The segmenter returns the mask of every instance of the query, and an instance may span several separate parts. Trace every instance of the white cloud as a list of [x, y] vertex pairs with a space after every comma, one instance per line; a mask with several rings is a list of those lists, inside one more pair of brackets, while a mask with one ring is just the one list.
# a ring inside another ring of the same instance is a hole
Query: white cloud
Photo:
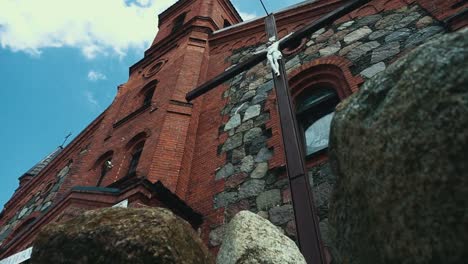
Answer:
[[246, 21], [259, 17], [258, 16], [258, 15], [253, 13], [249, 13], [240, 11], [239, 14], [245, 22]]
[[86, 99], [89, 104], [90, 104], [94, 107], [96, 107], [100, 108], [100, 104], [99, 103], [95, 97], [93, 93], [87, 90], [83, 92], [85, 93], [84, 94]]
[[99, 72], [92, 70], [88, 72], [88, 80], [93, 81], [104, 80], [108, 78], [103, 74]]
[[157, 15], [177, 0], [78, 0], [0, 0], [0, 46], [15, 51], [22, 51], [32, 55], [39, 56], [43, 48], [58, 47], [72, 47], [79, 48], [85, 57], [91, 59], [100, 54], [106, 55], [113, 54], [123, 56], [129, 48], [145, 49], [149, 46], [157, 31]]

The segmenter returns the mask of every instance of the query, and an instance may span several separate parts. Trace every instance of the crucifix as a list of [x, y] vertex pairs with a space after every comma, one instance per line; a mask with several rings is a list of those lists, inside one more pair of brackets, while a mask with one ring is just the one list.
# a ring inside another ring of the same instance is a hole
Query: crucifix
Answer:
[[273, 78], [277, 99], [278, 109], [286, 160], [286, 166], [295, 218], [299, 247], [307, 262], [316, 264], [325, 262], [318, 223], [318, 218], [311, 191], [305, 165], [305, 159], [300, 138], [299, 131], [290, 94], [284, 61], [282, 57], [281, 51], [296, 41], [308, 36], [325, 26], [330, 25], [336, 20], [370, 1], [371, 0], [350, 0], [339, 8], [307, 25], [282, 39], [278, 40], [275, 18], [272, 13], [265, 18], [265, 25], [269, 47], [255, 54], [249, 58], [191, 91], [186, 96], [186, 100], [190, 101], [200, 96], [240, 73], [249, 69], [267, 58], [273, 74]]

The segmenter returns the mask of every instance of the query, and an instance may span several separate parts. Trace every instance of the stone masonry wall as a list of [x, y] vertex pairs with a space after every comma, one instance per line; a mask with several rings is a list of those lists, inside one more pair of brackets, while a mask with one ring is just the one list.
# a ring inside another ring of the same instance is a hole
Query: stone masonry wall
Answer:
[[[215, 176], [216, 180], [225, 179], [224, 191], [214, 196], [214, 209], [224, 208], [224, 222], [227, 223], [239, 210], [250, 210], [268, 219], [295, 240], [295, 225], [288, 183], [283, 166], [271, 160], [284, 159], [282, 149], [273, 147], [271, 142], [280, 140], [281, 136], [277, 126], [269, 125], [274, 118], [273, 123], [279, 121], [275, 107], [267, 107], [274, 101], [275, 95], [273, 89], [272, 76], [265, 62], [230, 80], [229, 87], [223, 94], [223, 98], [228, 98], [228, 102], [222, 110], [221, 115], [228, 116], [228, 121], [218, 129], [220, 134], [227, 133], [227, 139], [218, 149], [219, 154], [226, 153], [226, 164], [218, 169]], [[286, 69], [289, 74], [301, 66], [329, 56], [338, 56], [351, 62], [350, 70], [353, 76], [360, 76], [367, 79], [382, 71], [394, 60], [435, 35], [446, 31], [438, 21], [431, 17], [420, 7], [416, 4], [397, 9], [370, 15], [321, 29], [304, 41], [298, 52], [287, 56]], [[316, 156], [309, 159], [307, 164], [317, 164], [309, 168], [309, 176], [320, 218], [320, 227], [324, 243], [334, 256], [333, 243], [329, 238], [332, 231], [328, 226], [328, 206], [335, 179], [331, 173], [327, 160]], [[228, 60], [235, 65], [265, 45], [246, 47], [236, 50]], [[210, 246], [217, 246], [221, 243], [224, 225], [213, 228], [210, 234]]]

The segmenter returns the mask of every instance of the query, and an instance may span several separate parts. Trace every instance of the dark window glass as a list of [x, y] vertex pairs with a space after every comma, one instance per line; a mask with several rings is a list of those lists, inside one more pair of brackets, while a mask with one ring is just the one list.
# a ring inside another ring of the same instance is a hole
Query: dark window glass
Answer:
[[335, 107], [340, 100], [333, 89], [324, 88], [322, 89], [311, 89], [311, 91], [307, 90], [300, 95], [296, 101], [296, 112], [299, 126], [303, 132], [304, 147], [306, 155], [310, 155], [328, 147], [329, 134], [331, 121], [333, 116]]
[[127, 176], [134, 176], [136, 172], [137, 167], [139, 162], [140, 157], [142, 153], [142, 148], [141, 148], [137, 150], [136, 150], [132, 155]]
[[224, 22], [223, 27], [224, 28], [231, 26], [231, 23], [227, 20], [225, 18]]
[[172, 33], [174, 33], [180, 30], [182, 27], [184, 23], [186, 15], [186, 13], [183, 13], [176, 18], [173, 23]]
[[154, 90], [156, 89], [153, 88], [149, 89], [149, 90], [145, 92], [144, 97], [143, 105], [150, 105], [151, 103], [151, 102], [154, 92]]

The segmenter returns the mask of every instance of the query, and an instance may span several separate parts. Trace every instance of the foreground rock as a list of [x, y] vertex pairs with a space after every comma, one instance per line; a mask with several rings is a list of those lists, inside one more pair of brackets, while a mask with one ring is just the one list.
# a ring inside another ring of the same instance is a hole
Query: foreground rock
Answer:
[[83, 215], [62, 224], [52, 224], [47, 226], [39, 235], [34, 243], [34, 248], [31, 263], [161, 263], [201, 264], [214, 262], [207, 249], [189, 224], [168, 210], [160, 208], [107, 208], [87, 212]]
[[297, 264], [306, 263], [294, 242], [279, 231], [277, 227], [272, 224], [267, 220], [249, 211], [241, 211], [233, 218], [227, 227], [223, 242], [217, 257], [217, 264], [256, 264], [260, 263], [271, 264]]
[[342, 257], [350, 263], [465, 263], [468, 258], [468, 213], [468, 125], [468, 29], [464, 31], [443, 36], [418, 48], [392, 65], [384, 72], [365, 83], [360, 92], [341, 105], [333, 120], [330, 140], [330, 157], [333, 171], [338, 179], [332, 204], [331, 221], [336, 229], [337, 245]]

